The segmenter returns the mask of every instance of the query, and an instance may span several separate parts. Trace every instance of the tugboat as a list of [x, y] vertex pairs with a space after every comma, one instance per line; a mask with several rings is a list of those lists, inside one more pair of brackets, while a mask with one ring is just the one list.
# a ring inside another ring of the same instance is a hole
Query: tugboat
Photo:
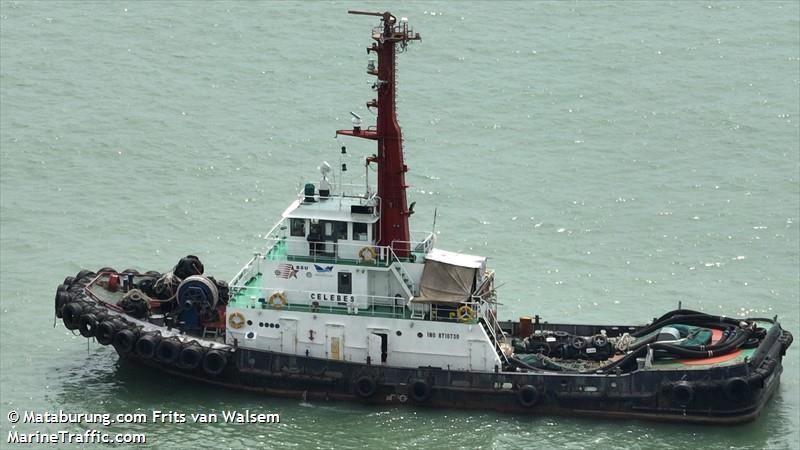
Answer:
[[679, 309], [640, 325], [611, 324], [593, 325], [548, 323], [537, 316], [499, 322], [494, 277], [484, 257], [438, 249], [434, 233], [411, 233], [408, 223], [415, 204], [407, 205], [403, 143], [395, 106], [396, 58], [421, 36], [391, 13], [349, 12], [380, 17], [381, 24], [373, 29], [368, 74], [375, 76], [376, 98], [365, 104], [378, 112], [376, 125], [363, 127], [361, 117], [353, 113], [353, 128], [335, 132], [339, 135], [376, 141], [378, 151], [365, 159], [365, 166], [377, 166], [377, 185], [349, 186], [334, 182], [331, 165], [322, 163], [320, 181], [306, 183], [266, 237], [266, 245], [227, 283], [204, 274], [204, 266], [196, 256], [187, 256], [166, 273], [104, 268], [67, 277], [55, 293], [55, 313], [68, 329], [115, 349], [121, 357], [179, 377], [277, 396], [491, 410], [521, 414], [554, 414], [720, 424], [741, 423], [755, 418], [779, 386], [783, 356], [794, 338], [773, 318], [732, 318]]

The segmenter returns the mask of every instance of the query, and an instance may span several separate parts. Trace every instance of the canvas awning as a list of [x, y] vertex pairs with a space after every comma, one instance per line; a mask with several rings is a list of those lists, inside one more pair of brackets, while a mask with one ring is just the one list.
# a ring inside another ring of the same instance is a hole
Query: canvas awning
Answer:
[[479, 270], [485, 266], [485, 257], [449, 252], [443, 250], [433, 249], [426, 257], [420, 288], [420, 295], [414, 298], [411, 302], [422, 303], [446, 303], [455, 304], [471, 301], [471, 294], [475, 288], [476, 278]]

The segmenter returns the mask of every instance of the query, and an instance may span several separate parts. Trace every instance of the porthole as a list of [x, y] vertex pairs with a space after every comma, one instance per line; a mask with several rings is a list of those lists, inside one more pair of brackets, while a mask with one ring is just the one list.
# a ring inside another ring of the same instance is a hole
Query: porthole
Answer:
[[402, 332], [399, 330], [397, 330], [396, 333], [397, 336], [402, 336]]
[[423, 337], [423, 333], [422, 332], [418, 332], [417, 335], [418, 338], [422, 338]]
[[275, 328], [277, 329], [281, 327], [280, 326], [279, 324], [275, 324]]
[[247, 320], [247, 324], [248, 326], [252, 326], [253, 323], [252, 320]]

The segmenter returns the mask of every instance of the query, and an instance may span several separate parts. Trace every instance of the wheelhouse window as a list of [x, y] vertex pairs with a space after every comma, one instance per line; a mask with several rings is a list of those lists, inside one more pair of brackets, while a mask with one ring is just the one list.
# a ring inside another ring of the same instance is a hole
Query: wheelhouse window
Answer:
[[294, 218], [290, 220], [290, 236], [303, 237], [305, 236], [305, 227], [306, 219], [301, 219]]
[[353, 240], [362, 241], [366, 241], [368, 238], [368, 224], [364, 223], [353, 223]]
[[334, 238], [338, 240], [347, 240], [347, 222], [336, 221], [334, 224]]

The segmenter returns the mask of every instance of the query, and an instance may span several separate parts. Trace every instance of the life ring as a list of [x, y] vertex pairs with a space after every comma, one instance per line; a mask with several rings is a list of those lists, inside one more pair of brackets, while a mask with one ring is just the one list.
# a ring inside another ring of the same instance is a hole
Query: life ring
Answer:
[[750, 397], [751, 390], [750, 386], [746, 380], [739, 377], [728, 380], [724, 387], [724, 393], [729, 400], [736, 402], [740, 402], [745, 400]]
[[463, 323], [474, 321], [476, 317], [476, 314], [473, 308], [467, 305], [462, 305], [457, 309], [457, 313], [458, 321]]
[[377, 253], [373, 247], [369, 246], [365, 246], [360, 249], [358, 253], [359, 259], [362, 262], [371, 262], [375, 260], [377, 256]]
[[523, 406], [529, 408], [535, 406], [539, 401], [540, 397], [539, 392], [534, 386], [530, 385], [523, 385], [517, 392], [517, 398], [519, 403]]
[[410, 384], [409, 389], [409, 396], [416, 402], [420, 403], [426, 401], [430, 396], [431, 392], [431, 388], [426, 381], [421, 379], [417, 379]]
[[285, 307], [288, 303], [285, 295], [281, 292], [275, 292], [269, 297], [268, 302], [271, 307], [277, 309], [281, 309]]
[[673, 386], [671, 394], [672, 400], [679, 405], [684, 407], [688, 405], [693, 401], [694, 397], [694, 390], [689, 382], [679, 382]]
[[377, 387], [375, 380], [371, 377], [367, 376], [363, 376], [358, 378], [356, 382], [356, 391], [358, 395], [364, 398], [368, 398], [373, 396], [375, 394]]
[[205, 372], [210, 375], [215, 376], [221, 373], [225, 368], [227, 364], [227, 357], [225, 353], [217, 350], [211, 350], [206, 353], [203, 359], [202, 366]]
[[245, 318], [243, 314], [239, 312], [235, 312], [230, 315], [228, 319], [228, 324], [232, 327], [230, 328], [238, 329], [242, 328], [246, 322]]

